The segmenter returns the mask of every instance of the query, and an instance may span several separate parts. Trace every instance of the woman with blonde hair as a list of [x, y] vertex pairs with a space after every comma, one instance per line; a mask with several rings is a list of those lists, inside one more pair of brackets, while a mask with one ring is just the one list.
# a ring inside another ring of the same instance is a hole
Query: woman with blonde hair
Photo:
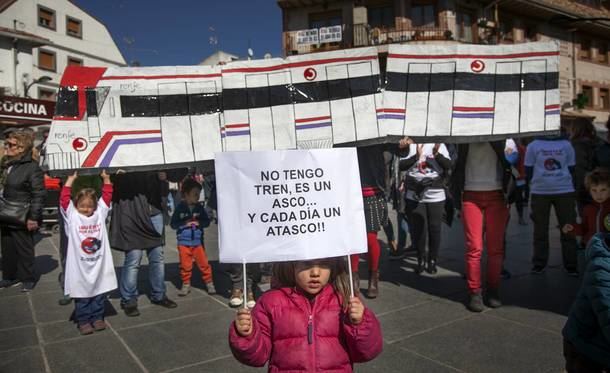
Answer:
[[45, 194], [43, 173], [38, 164], [33, 158], [33, 136], [30, 132], [18, 130], [8, 134], [4, 142], [4, 157], [0, 166], [0, 173], [2, 177], [2, 195], [5, 200], [10, 202], [21, 203], [25, 206], [30, 205], [26, 220], [23, 225], [0, 224], [2, 257], [2, 274], [3, 278], [0, 282], [1, 288], [22, 284], [22, 292], [30, 292], [35, 284], [34, 262], [35, 256], [33, 234], [38, 230], [42, 215], [42, 210]]

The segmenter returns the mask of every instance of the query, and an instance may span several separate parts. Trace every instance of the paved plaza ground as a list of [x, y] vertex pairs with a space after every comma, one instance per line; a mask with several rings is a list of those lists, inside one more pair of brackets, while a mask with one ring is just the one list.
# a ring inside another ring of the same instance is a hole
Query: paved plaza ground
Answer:
[[[557, 231], [551, 235], [552, 251], [549, 270], [543, 275], [530, 275], [532, 225], [520, 226], [513, 218], [508, 230], [506, 267], [512, 272], [512, 279], [503, 282], [501, 291], [504, 307], [474, 315], [465, 308], [467, 294], [463, 277], [463, 236], [459, 219], [450, 230], [445, 226], [437, 276], [414, 274], [415, 260], [412, 253], [404, 261], [388, 261], [384, 235], [380, 234], [380, 240], [384, 241], [381, 265], [380, 298], [365, 301], [381, 321], [385, 351], [372, 362], [355, 366], [356, 372], [559, 372], [563, 370], [561, 329], [579, 284], [579, 279], [568, 277], [562, 270]], [[58, 306], [61, 291], [58, 285], [58, 236], [50, 234], [37, 244], [36, 268], [41, 277], [34, 291], [28, 294], [21, 294], [18, 288], [0, 290], [0, 372], [242, 372], [267, 371], [243, 366], [232, 357], [227, 341], [228, 327], [236, 312], [227, 306], [230, 283], [218, 259], [216, 227], [214, 223], [206, 232], [206, 247], [213, 262], [215, 279], [219, 295], [211, 296], [202, 290], [201, 281], [194, 282], [195, 289], [188, 297], [180, 298], [176, 295], [179, 286], [178, 261], [174, 235], [169, 231], [165, 253], [168, 296], [179, 304], [177, 309], [165, 309], [151, 304], [145, 295], [148, 290], [146, 261], [142, 266], [140, 275], [141, 295], [139, 302], [141, 317], [127, 318], [120, 309], [117, 291], [111, 294], [107, 310], [108, 330], [89, 336], [81, 336], [69, 319], [73, 306]], [[118, 274], [122, 265], [123, 253], [113, 252]], [[366, 278], [366, 265], [361, 263], [362, 278]]]

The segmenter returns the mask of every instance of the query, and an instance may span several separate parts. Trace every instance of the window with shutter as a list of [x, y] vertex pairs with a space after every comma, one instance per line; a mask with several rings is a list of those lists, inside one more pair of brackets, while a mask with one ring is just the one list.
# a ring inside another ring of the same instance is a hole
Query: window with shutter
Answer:
[[54, 52], [41, 49], [40, 49], [38, 53], [38, 67], [41, 69], [52, 71], [56, 71], [56, 56]]
[[437, 5], [437, 1], [423, 0], [412, 1], [411, 10], [411, 20], [412, 26], [417, 27], [435, 27], [437, 24], [437, 13], [436, 9]]
[[56, 29], [55, 15], [55, 11], [51, 9], [40, 6], [38, 8], [38, 25], [47, 28], [54, 30]]
[[587, 101], [585, 105], [586, 108], [592, 108], [593, 106], [593, 88], [590, 86], [584, 86], [583, 84], [582, 89], [582, 95], [586, 97], [587, 99]]
[[67, 65], [70, 66], [83, 66], [83, 60], [78, 58], [72, 57], [68, 57]]
[[82, 23], [81, 21], [74, 18], [68, 17], [67, 18], [66, 27], [66, 31], [67, 35], [75, 37], [82, 38]]
[[606, 111], [610, 111], [610, 90], [607, 88], [600, 88], [599, 97], [599, 101], [600, 109]]
[[587, 39], [581, 39], [580, 43], [579, 58], [585, 60], [589, 60], [591, 57], [590, 48], [591, 50], [591, 41]]
[[604, 40], [598, 43], [598, 62], [603, 63], [607, 63], [608, 61], [608, 46], [607, 42]]

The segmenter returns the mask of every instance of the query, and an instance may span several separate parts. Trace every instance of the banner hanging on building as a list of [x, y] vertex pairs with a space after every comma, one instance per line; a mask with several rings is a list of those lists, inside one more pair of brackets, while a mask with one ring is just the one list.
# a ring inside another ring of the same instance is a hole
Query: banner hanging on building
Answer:
[[216, 182], [218, 202], [220, 261], [225, 263], [264, 262], [307, 260], [366, 252], [367, 248], [365, 224], [359, 172], [355, 148], [250, 152], [228, 152], [216, 154]]

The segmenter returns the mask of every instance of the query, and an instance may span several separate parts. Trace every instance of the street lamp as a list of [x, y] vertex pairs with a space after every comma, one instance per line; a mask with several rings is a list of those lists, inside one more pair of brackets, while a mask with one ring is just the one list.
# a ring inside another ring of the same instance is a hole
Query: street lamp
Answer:
[[29, 89], [35, 84], [47, 82], [52, 80], [52, 78], [48, 76], [45, 75], [35, 79], [30, 83], [26, 85], [25, 81], [24, 84], [24, 97], [28, 98], [29, 97], [28, 94]]

